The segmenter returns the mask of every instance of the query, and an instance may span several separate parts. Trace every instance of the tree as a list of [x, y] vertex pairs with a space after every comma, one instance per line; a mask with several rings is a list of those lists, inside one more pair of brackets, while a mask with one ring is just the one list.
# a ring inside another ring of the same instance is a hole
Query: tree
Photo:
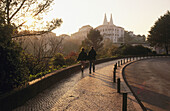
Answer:
[[99, 31], [95, 29], [91, 29], [89, 33], [87, 34], [87, 38], [83, 41], [82, 42], [82, 46], [89, 50], [92, 45], [94, 47], [96, 51], [100, 50], [103, 46], [102, 40], [103, 42], [103, 38], [100, 34], [100, 31]]
[[133, 39], [130, 35], [130, 32], [126, 31], [124, 31], [124, 37], [122, 37], [118, 38], [118, 42], [127, 44], [131, 44]]
[[148, 40], [151, 45], [152, 46], [156, 46], [164, 48], [166, 52], [167, 55], [169, 50], [170, 44], [170, 13], [168, 10], [167, 13], [163, 16], [160, 17], [155, 23], [153, 27], [152, 26], [150, 32], [149, 30]]
[[[28, 81], [28, 74], [29, 72], [24, 62], [25, 62], [22, 50], [16, 43], [11, 40], [11, 34], [13, 31], [13, 26], [9, 25], [5, 23], [4, 15], [0, 10], [0, 91], [4, 92], [8, 90], [10, 90], [16, 87], [20, 86], [24, 84]], [[2, 32], [4, 33], [1, 33]]]
[[[27, 66], [29, 69], [31, 74], [33, 75], [38, 73], [41, 72], [45, 71], [49, 69], [51, 59], [50, 58], [54, 56], [54, 55], [60, 51], [62, 42], [64, 38], [59, 37], [55, 36], [55, 34], [51, 32], [44, 34], [40, 35], [42, 36], [37, 36], [33, 37], [31, 36], [25, 37], [27, 36], [21, 37], [19, 37], [12, 40], [14, 40], [18, 43], [19, 43], [22, 48], [23, 48], [26, 53], [24, 53], [25, 58], [27, 62], [26, 61]], [[29, 31], [26, 32], [29, 33]]]
[[118, 38], [118, 42], [120, 43], [129, 44], [139, 44], [147, 42], [145, 41], [145, 37], [146, 39], [145, 35], [139, 35], [141, 34], [136, 35], [132, 34], [134, 35], [130, 34], [133, 32], [125, 31], [124, 32], [124, 37], [122, 37]]
[[141, 45], [134, 46], [127, 44], [128, 45], [124, 45], [120, 46], [117, 50], [114, 51], [116, 52], [112, 52], [115, 54], [120, 55], [147, 55], [152, 53], [151, 49], [145, 47]]
[[72, 52], [78, 52], [79, 50], [79, 48], [81, 44], [78, 44], [79, 40], [73, 39], [64, 39], [62, 44], [63, 50], [62, 48], [63, 53], [65, 56], [71, 53]]
[[97, 57], [102, 58], [106, 58], [111, 57], [115, 54], [112, 54], [112, 52], [115, 52], [113, 51], [117, 49], [116, 44], [115, 44], [109, 39], [105, 39], [103, 42], [103, 47], [98, 51], [97, 56]]
[[[51, 31], [57, 27], [62, 23], [62, 20], [60, 19], [53, 19], [53, 20], [49, 22], [43, 23], [43, 14], [49, 11], [51, 5], [54, 0], [0, 0], [0, 9], [4, 15], [5, 23], [5, 24], [9, 25], [13, 25], [15, 29], [13, 30], [12, 37], [24, 36], [25, 34], [23, 35], [18, 35], [17, 29], [18, 30], [22, 30], [28, 27], [28, 23], [27, 25], [26, 23], [30, 20], [34, 20], [34, 25], [29, 26], [30, 27], [41, 26], [36, 28], [39, 30], [42, 30], [37, 32], [39, 33], [35, 33], [27, 34], [26, 35], [41, 35], [39, 34], [45, 33]], [[42, 26], [39, 24], [44, 24], [47, 26]]]
[[[0, 92], [3, 91], [10, 90], [16, 87], [20, 86], [28, 82], [29, 71], [26, 65], [28, 61], [24, 61], [26, 60], [25, 54], [24, 56], [23, 50], [19, 45], [12, 40], [12, 38], [34, 35], [41, 35], [43, 34], [51, 31], [57, 27], [62, 23], [62, 19], [53, 19], [53, 20], [49, 22], [43, 23], [43, 14], [49, 11], [51, 5], [53, 1], [54, 0], [0, 0], [0, 71]], [[35, 27], [35, 25], [41, 27], [37, 27], [37, 30], [40, 30], [38, 31], [32, 31], [35, 32], [37, 33], [20, 33], [18, 32], [31, 27]], [[30, 20], [34, 20], [34, 25], [28, 26], [29, 19]], [[45, 24], [45, 26], [40, 26], [42, 25], [40, 24]]]

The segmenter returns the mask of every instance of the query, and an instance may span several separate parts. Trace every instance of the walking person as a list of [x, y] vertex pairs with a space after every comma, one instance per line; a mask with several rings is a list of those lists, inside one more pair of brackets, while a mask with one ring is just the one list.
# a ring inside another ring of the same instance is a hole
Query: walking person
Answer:
[[83, 73], [85, 65], [85, 61], [87, 60], [87, 54], [84, 49], [83, 47], [77, 59], [77, 61], [80, 61], [81, 63], [81, 69], [82, 73]]
[[89, 66], [90, 64], [89, 68], [89, 72], [91, 75], [91, 69], [93, 65], [93, 72], [95, 72], [95, 66], [96, 54], [97, 56], [96, 52], [92, 46], [91, 49], [88, 54]]

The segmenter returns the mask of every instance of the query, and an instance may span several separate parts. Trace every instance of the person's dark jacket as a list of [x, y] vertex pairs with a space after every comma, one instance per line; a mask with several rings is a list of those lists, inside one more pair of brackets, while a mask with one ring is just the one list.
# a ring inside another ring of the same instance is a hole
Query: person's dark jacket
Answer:
[[77, 60], [78, 61], [86, 61], [87, 60], [87, 56], [86, 52], [81, 52], [78, 57]]
[[91, 49], [88, 55], [88, 60], [96, 60], [96, 55], [97, 55], [95, 50], [93, 49]]

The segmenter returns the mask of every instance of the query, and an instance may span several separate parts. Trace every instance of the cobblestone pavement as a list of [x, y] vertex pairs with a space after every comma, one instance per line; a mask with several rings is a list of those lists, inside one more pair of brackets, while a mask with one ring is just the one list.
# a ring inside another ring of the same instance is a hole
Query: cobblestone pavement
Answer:
[[[49, 110], [56, 111], [61, 111], [65, 110], [72, 111], [76, 110], [77, 111], [97, 111], [95, 110], [102, 111], [121, 111], [122, 105], [122, 94], [117, 93], [116, 87], [116, 83], [112, 83], [113, 77], [113, 66], [116, 62], [117, 61], [112, 61], [110, 62], [105, 63], [97, 65], [96, 66], [96, 72], [92, 74], [89, 75], [88, 70], [88, 69], [85, 70], [83, 75], [80, 73], [75, 74], [71, 77], [67, 79], [60, 81], [51, 87], [45, 90], [44, 91], [28, 101], [22, 106], [21, 106], [17, 108], [13, 110], [15, 111], [51, 111]], [[137, 104], [135, 100], [131, 94], [128, 94], [128, 111], [138, 111], [140, 110], [135, 108], [140, 108], [135, 105], [136, 104]], [[125, 89], [124, 84], [121, 89], [121, 92], [125, 91]], [[118, 71], [119, 77], [120, 75]]]
[[125, 76], [128, 83], [137, 96], [141, 101], [148, 111], [170, 111], [170, 69], [170, 58], [168, 57], [162, 58], [158, 57], [160, 58], [145, 59], [147, 60], [138, 61], [134, 63], [133, 63], [125, 68]]
[[[62, 111], [66, 110], [71, 111], [77, 110], [75, 111], [122, 111], [122, 94], [117, 93], [116, 86], [116, 84], [111, 81], [113, 80], [112, 77], [113, 73], [111, 69], [113, 68], [113, 65], [109, 65], [107, 66], [102, 68], [98, 70], [94, 73], [84, 78], [80, 81], [70, 90], [64, 95], [60, 98], [51, 110], [54, 111]], [[128, 106], [128, 111], [137, 111], [133, 104], [131, 99], [128, 98], [128, 102], [127, 108]]]

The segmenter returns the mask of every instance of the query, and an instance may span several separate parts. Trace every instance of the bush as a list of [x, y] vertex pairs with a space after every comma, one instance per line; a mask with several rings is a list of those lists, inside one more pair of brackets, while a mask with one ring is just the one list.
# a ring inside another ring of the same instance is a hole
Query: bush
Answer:
[[40, 72], [39, 69], [36, 68], [37, 64], [37, 59], [32, 55], [24, 52], [23, 55], [24, 55], [23, 58], [25, 62], [25, 63], [28, 68], [30, 72], [30, 74], [35, 74], [39, 72]]
[[65, 61], [66, 65], [71, 65], [77, 63], [77, 58], [78, 54], [74, 52], [70, 52], [66, 58], [65, 56]]
[[[3, 26], [5, 27], [0, 27], [0, 32], [2, 32], [2, 31], [5, 33], [0, 34], [0, 62], [0, 91], [5, 92], [14, 88], [24, 85], [28, 81], [28, 77], [29, 71], [24, 62], [22, 51], [21, 47], [20, 47], [15, 43], [12, 40], [10, 34], [11, 34], [13, 29], [12, 28], [11, 26]], [[4, 30], [9, 30], [7, 31], [3, 31]]]
[[146, 55], [152, 53], [151, 49], [144, 47], [141, 45], [134, 46], [128, 45], [124, 45], [120, 46], [115, 52], [112, 52], [117, 55]]
[[57, 53], [54, 57], [53, 64], [55, 67], [60, 66], [66, 65], [65, 64], [65, 60], [63, 54], [59, 53]]
[[22, 50], [22, 48], [16, 44], [16, 43], [12, 41], [12, 37], [11, 36], [14, 32], [14, 26], [10, 25], [7, 25], [5, 21], [5, 15], [0, 10], [0, 92], [5, 92], [13, 89], [17, 87], [19, 87], [27, 83], [28, 79], [29, 70], [28, 69], [26, 66], [23, 53]]

